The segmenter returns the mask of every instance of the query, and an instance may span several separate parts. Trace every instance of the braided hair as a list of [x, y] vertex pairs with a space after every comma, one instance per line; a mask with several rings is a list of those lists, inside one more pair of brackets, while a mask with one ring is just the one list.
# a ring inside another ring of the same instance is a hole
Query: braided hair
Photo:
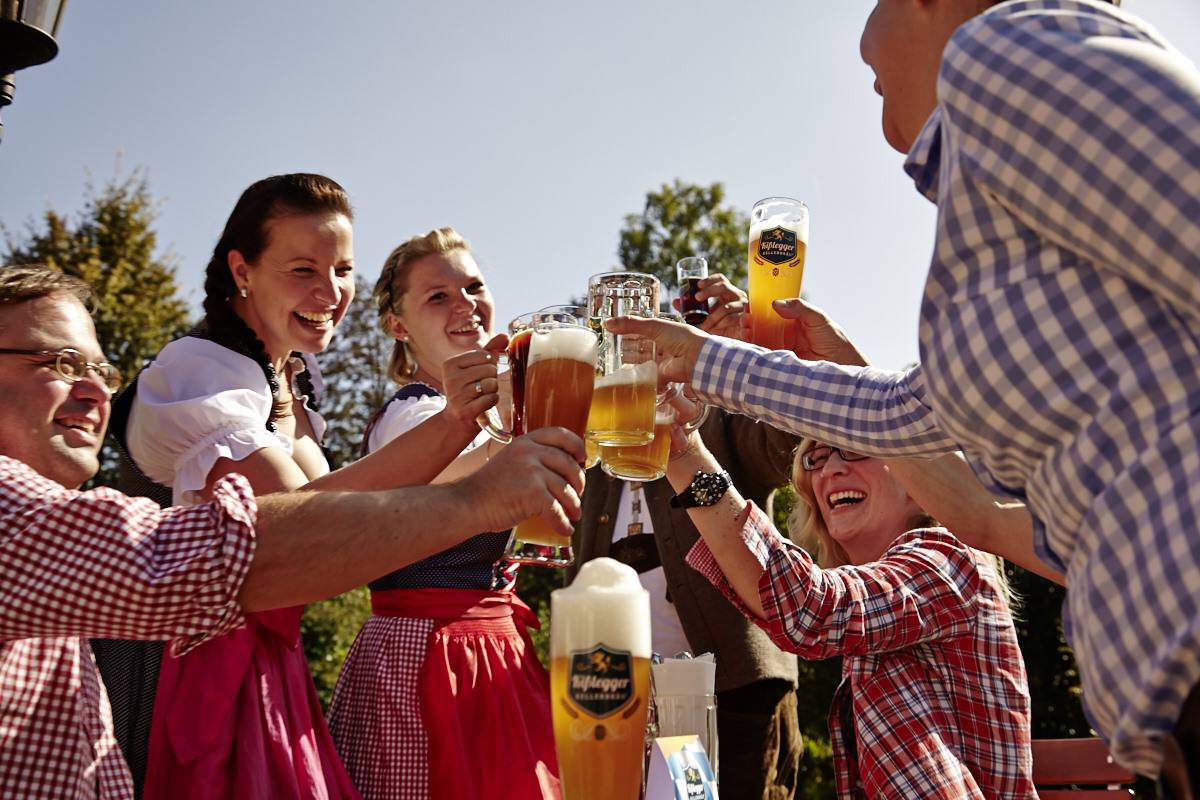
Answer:
[[[227, 260], [230, 253], [236, 249], [248, 263], [255, 263], [269, 244], [267, 223], [276, 218], [294, 214], [302, 215], [328, 213], [342, 214], [352, 221], [353, 213], [344, 189], [332, 179], [316, 174], [296, 173], [269, 177], [256, 182], [243, 192], [230, 215], [206, 268], [203, 305], [205, 317], [200, 327], [208, 338], [255, 361], [262, 369], [273, 398], [277, 398], [280, 390], [279, 379], [262, 342], [254, 331], [235, 310], [231, 302], [238, 290]], [[315, 412], [317, 408], [310, 372], [306, 370], [297, 377], [299, 388], [306, 396], [306, 405]], [[267, 430], [275, 432], [277, 420], [287, 412], [287, 406], [275, 400], [266, 423]]]
[[[391, 326], [392, 319], [400, 315], [400, 305], [408, 286], [408, 276], [411, 265], [421, 258], [432, 255], [443, 255], [458, 250], [470, 251], [467, 241], [451, 227], [443, 227], [431, 231], [424, 235], [412, 237], [395, 248], [386, 259], [372, 295], [379, 315], [379, 323], [385, 334], [392, 337]], [[409, 352], [405, 343], [397, 340], [394, 344], [387, 371], [388, 377], [402, 385], [412, 382], [418, 366]]]

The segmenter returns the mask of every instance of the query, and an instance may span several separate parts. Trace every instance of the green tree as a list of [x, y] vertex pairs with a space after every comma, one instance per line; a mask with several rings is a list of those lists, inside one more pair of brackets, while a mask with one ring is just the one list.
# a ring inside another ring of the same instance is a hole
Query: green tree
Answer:
[[370, 299], [371, 286], [362, 276], [356, 276], [356, 298], [338, 327], [329, 347], [318, 356], [325, 388], [321, 403], [321, 412], [327, 423], [324, 445], [334, 468], [347, 464], [358, 458], [363, 433], [375, 413], [396, 389], [385, 373], [394, 341], [379, 327], [377, 313]]
[[[144, 171], [138, 169], [123, 178], [119, 173], [98, 188], [90, 180], [86, 181], [83, 208], [74, 220], [50, 208], [38, 223], [30, 222], [24, 235], [15, 235], [6, 228], [4, 264], [39, 262], [87, 281], [96, 292], [97, 302], [94, 316], [99, 340], [111, 360], [129, 379], [170, 340], [187, 330], [190, 324], [187, 303], [180, 297], [176, 277], [177, 258], [170, 252], [160, 252], [154, 227], [159, 204], [150, 191]], [[101, 469], [94, 483], [112, 485], [116, 478], [116, 455], [110, 443], [101, 454]]]
[[[378, 326], [376, 313], [370, 299], [371, 287], [360, 275], [356, 279], [356, 297], [339, 326], [328, 349], [318, 356], [325, 386], [320, 408], [327, 425], [323, 443], [333, 469], [358, 459], [363, 433], [374, 414], [395, 389], [384, 373], [393, 342]], [[364, 586], [340, 596], [309, 605], [302, 620], [302, 635], [306, 654], [321, 701], [327, 707], [342, 664], [361, 626], [370, 613], [369, 593]]]
[[705, 186], [676, 180], [647, 194], [642, 213], [626, 215], [619, 237], [618, 256], [624, 269], [653, 274], [670, 287], [676, 287], [675, 263], [682, 257], [700, 254], [708, 259], [710, 270], [723, 273], [735, 284], [745, 286], [746, 239], [749, 223], [748, 215], [734, 207], [725, 205], [725, 188], [720, 182]]

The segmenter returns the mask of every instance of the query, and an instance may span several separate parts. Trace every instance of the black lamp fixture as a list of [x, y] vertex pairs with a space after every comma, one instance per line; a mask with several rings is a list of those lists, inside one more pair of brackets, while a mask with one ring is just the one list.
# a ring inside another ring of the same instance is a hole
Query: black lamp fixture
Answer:
[[[14, 74], [17, 70], [47, 62], [56, 56], [59, 49], [55, 39], [67, 0], [0, 0], [0, 109], [12, 103], [15, 85]], [[0, 122], [0, 138], [2, 138], [3, 126]]]

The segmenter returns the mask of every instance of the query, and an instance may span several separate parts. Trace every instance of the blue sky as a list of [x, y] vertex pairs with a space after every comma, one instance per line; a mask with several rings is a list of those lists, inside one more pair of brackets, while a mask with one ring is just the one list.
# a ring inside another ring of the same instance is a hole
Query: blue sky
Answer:
[[[454, 225], [470, 240], [496, 297], [499, 321], [582, 292], [587, 275], [615, 267], [617, 236], [624, 215], [641, 209], [647, 191], [675, 178], [702, 183], [724, 181], [730, 201], [748, 211], [759, 197], [781, 194], [805, 199], [813, 216], [804, 290], [843, 324], [877, 364], [896, 368], [916, 359], [916, 314], [931, 246], [933, 210], [912, 188], [879, 131], [880, 104], [857, 48], [870, 0], [737, 3], [708, 0], [611, 0], [605, 3], [360, 0], [352, 3], [292, 1], [71, 0], [60, 33], [61, 53], [52, 63], [17, 73], [16, 103], [4, 110], [5, 136], [0, 148], [0, 221], [16, 231], [50, 206], [64, 212], [79, 208], [85, 179], [110, 177], [119, 156], [125, 170], [142, 166], [163, 205], [157, 230], [179, 259], [179, 279], [197, 306], [203, 265], [239, 192], [259, 177], [287, 171], [319, 171], [343, 183], [355, 204], [356, 267], [373, 281], [393, 245], [438, 225]], [[1124, 8], [1150, 21], [1192, 60], [1200, 59], [1200, 4], [1193, 0], [1126, 0]]]

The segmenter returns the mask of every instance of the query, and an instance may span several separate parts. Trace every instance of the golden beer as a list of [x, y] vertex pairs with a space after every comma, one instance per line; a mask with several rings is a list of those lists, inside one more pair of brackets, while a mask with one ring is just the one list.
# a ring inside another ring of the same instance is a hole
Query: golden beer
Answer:
[[803, 203], [787, 198], [768, 198], [758, 202], [752, 211], [747, 261], [749, 281], [749, 320], [751, 341], [769, 349], [794, 350], [793, 322], [779, 317], [772, 307], [773, 300], [798, 298], [800, 294], [808, 239], [808, 209]]
[[[565, 326], [533, 330], [525, 368], [523, 425], [526, 432], [552, 426], [563, 427], [582, 437], [586, 432], [595, 381], [596, 336], [586, 328]], [[519, 541], [563, 547], [570, 538], [559, 536], [542, 517], [534, 517], [519, 524], [514, 530], [514, 538]]]
[[587, 433], [599, 445], [638, 445], [650, 443], [654, 437], [657, 371], [654, 361], [635, 364], [625, 364], [612, 373], [595, 379], [595, 389], [592, 401], [592, 412]]
[[634, 569], [606, 557], [586, 562], [571, 586], [551, 594], [551, 703], [563, 800], [636, 800], [640, 796], [649, 695], [650, 626], [648, 593], [641, 587]]
[[673, 418], [669, 410], [665, 414], [660, 411], [655, 418], [654, 439], [648, 444], [633, 446], [601, 446], [600, 451], [601, 464], [605, 472], [614, 477], [627, 480], [650, 481], [665, 476], [670, 455]]

